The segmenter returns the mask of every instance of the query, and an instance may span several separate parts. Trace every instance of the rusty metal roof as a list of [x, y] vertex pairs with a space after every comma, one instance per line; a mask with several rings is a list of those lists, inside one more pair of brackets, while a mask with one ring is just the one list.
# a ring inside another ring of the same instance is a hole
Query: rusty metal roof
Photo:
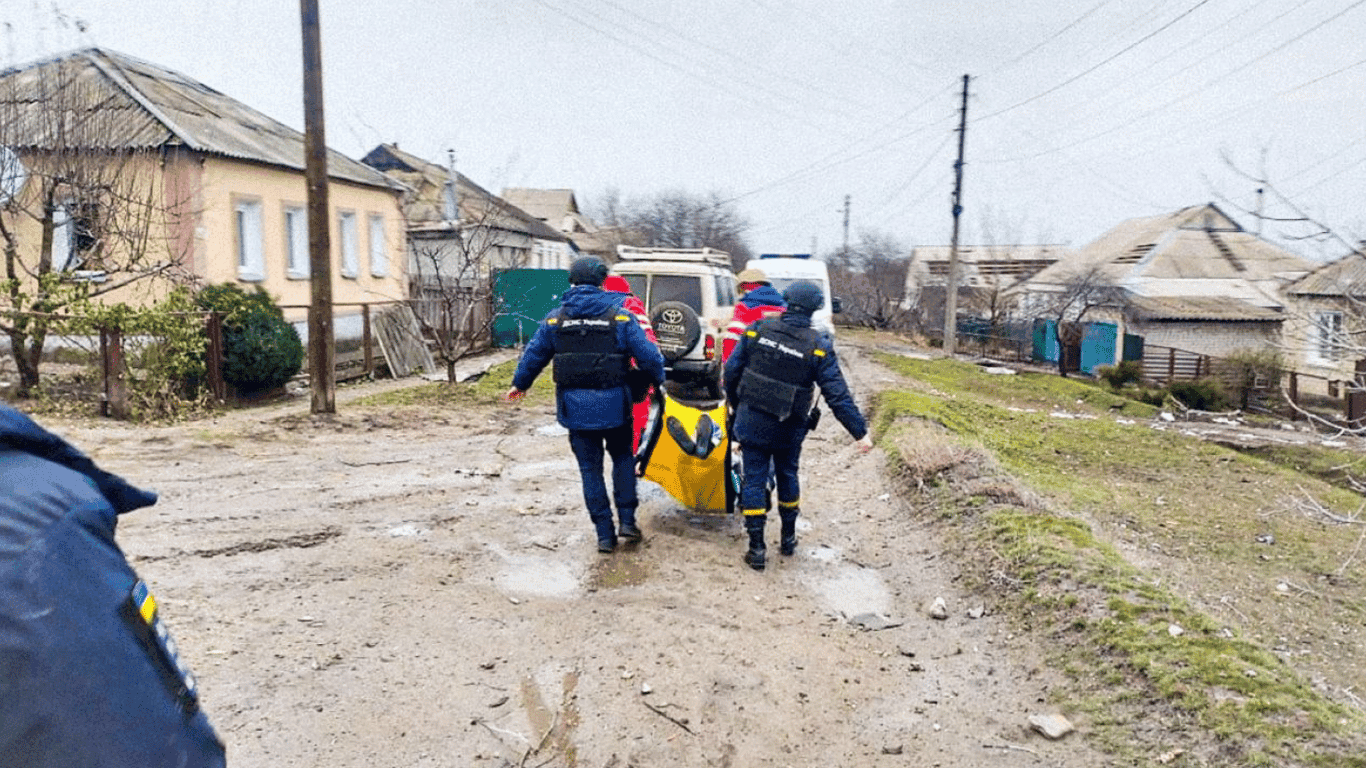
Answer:
[[[302, 171], [305, 167], [304, 135], [220, 92], [184, 75], [111, 50], [91, 47], [0, 72], [0, 106], [6, 120], [14, 121], [5, 133], [22, 138], [19, 144], [36, 149], [71, 148], [155, 150], [178, 146], [204, 153]], [[396, 189], [402, 188], [383, 174], [329, 148], [327, 161], [329, 177], [364, 185]], [[79, 120], [51, 120], [53, 106], [77, 115]], [[59, 125], [64, 130], [60, 136], [53, 132]]]

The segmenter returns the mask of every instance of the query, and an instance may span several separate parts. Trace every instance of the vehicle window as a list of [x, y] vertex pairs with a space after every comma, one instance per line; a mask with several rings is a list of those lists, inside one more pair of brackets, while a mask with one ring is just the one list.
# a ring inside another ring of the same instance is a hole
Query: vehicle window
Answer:
[[728, 307], [732, 306], [736, 303], [734, 279], [729, 275], [717, 275], [715, 278], [716, 300], [717, 306]]
[[685, 303], [700, 315], [702, 314], [702, 289], [701, 282], [698, 276], [679, 275], [658, 275], [654, 276], [648, 307], [652, 310], [660, 303], [668, 301], [677, 301]]
[[809, 278], [775, 278], [771, 279], [772, 287], [781, 294], [794, 283], [800, 281], [812, 282], [817, 285], [825, 296], [829, 296], [828, 289], [823, 279]]
[[641, 273], [625, 273], [618, 275], [627, 281], [630, 287], [630, 292], [641, 299], [643, 301], [647, 301], [647, 297], [648, 275]]

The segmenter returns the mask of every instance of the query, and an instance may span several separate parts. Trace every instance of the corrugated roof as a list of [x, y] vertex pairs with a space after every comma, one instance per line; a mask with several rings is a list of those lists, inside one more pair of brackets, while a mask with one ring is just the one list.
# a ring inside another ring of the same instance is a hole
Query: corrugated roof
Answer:
[[1284, 314], [1273, 309], [1259, 306], [1232, 298], [1203, 296], [1131, 296], [1126, 306], [1129, 314], [1137, 320], [1150, 321], [1203, 321], [1226, 322], [1279, 322], [1285, 319]]
[[[27, 146], [37, 149], [66, 147], [158, 150], [176, 145], [204, 153], [302, 171], [305, 167], [304, 135], [212, 88], [186, 76], [133, 57], [100, 48], [88, 48], [0, 72], [0, 102], [14, 103], [16, 119], [30, 121], [6, 132], [16, 136], [30, 137]], [[392, 179], [329, 148], [327, 169], [330, 177], [369, 186], [399, 189]], [[56, 103], [85, 115], [82, 121], [62, 121], [64, 133], [59, 137], [52, 133], [58, 124], [40, 104]], [[73, 138], [70, 125], [84, 126]]]
[[1289, 286], [1286, 290], [1291, 295], [1328, 296], [1340, 297], [1345, 296], [1361, 297], [1366, 294], [1366, 253], [1356, 251], [1320, 267]]
[[[445, 187], [450, 177], [451, 170], [402, 150], [396, 144], [381, 144], [366, 155], [362, 162], [391, 176], [415, 190], [415, 198], [406, 206], [405, 215], [412, 230], [418, 232], [441, 232], [450, 228], [445, 213]], [[563, 242], [568, 239], [552, 227], [515, 205], [491, 193], [457, 171], [455, 175], [461, 215], [466, 221], [479, 222], [508, 231], [523, 233], [542, 240]]]
[[1212, 279], [1259, 281], [1291, 279], [1312, 270], [1312, 263], [1244, 230], [1215, 205], [1211, 203], [1181, 209], [1172, 213], [1126, 220], [1082, 248], [1071, 258], [1063, 259], [1036, 275], [1030, 282], [1045, 284], [1063, 282], [1069, 276], [1097, 266], [1105, 280], [1111, 284], [1127, 286], [1137, 280]]

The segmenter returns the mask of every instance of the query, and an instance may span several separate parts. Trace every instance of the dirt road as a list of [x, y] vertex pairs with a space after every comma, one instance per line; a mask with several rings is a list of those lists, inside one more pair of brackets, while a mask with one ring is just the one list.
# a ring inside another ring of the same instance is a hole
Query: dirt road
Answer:
[[[957, 594], [952, 581], [954, 552], [944, 552], [884, 475], [881, 451], [860, 453], [833, 418], [825, 418], [805, 447], [801, 547], [791, 559], [772, 555], [765, 573], [743, 566], [744, 537], [738, 519], [687, 515], [656, 487], [642, 482], [644, 543], [634, 550], [598, 555], [566, 439], [547, 406], [505, 406], [448, 411], [360, 408], [341, 401], [336, 418], [310, 418], [306, 398], [291, 406], [228, 414], [214, 420], [166, 428], [49, 423], [109, 469], [161, 494], [160, 504], [124, 518], [118, 539], [160, 599], [165, 617], [200, 680], [205, 708], [226, 742], [233, 768], [505, 766], [1101, 766], [1105, 761], [1086, 745], [1086, 723], [1065, 739], [1051, 742], [1030, 730], [1028, 717], [1055, 711], [1045, 702], [1051, 678], [1030, 639], [1013, 636], [983, 601]], [[839, 350], [859, 403], [892, 380], [852, 345]], [[943, 596], [949, 618], [933, 620], [926, 608]]]

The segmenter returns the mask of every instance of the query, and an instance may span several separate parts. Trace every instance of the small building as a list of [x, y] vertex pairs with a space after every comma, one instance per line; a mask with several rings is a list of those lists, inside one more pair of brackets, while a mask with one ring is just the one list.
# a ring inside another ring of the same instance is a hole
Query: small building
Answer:
[[[1000, 320], [1013, 314], [1014, 302], [1009, 293], [1010, 288], [1063, 258], [1070, 252], [1065, 246], [1054, 244], [1021, 244], [1017, 245], [968, 245], [958, 247], [959, 274], [958, 315], [962, 317], [985, 321]], [[945, 287], [948, 283], [952, 254], [952, 246], [937, 245], [912, 247], [907, 264], [903, 305], [911, 314], [911, 325], [927, 330], [942, 330], [946, 296]]]

